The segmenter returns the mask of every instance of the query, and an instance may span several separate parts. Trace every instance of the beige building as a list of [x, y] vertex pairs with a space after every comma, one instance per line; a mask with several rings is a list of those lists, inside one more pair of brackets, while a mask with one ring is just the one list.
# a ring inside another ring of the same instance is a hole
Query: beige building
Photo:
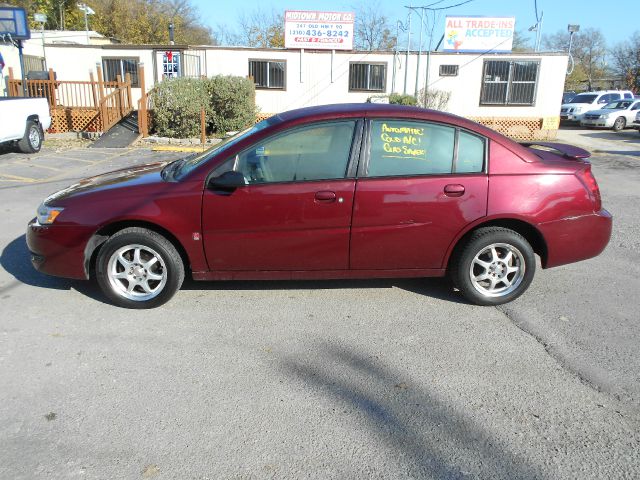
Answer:
[[[88, 80], [90, 72], [101, 66], [106, 80], [115, 80], [116, 75], [132, 74], [134, 106], [140, 97], [140, 81], [137, 67], [141, 62], [145, 67], [145, 84], [148, 91], [157, 83], [176, 76], [192, 77], [220, 75], [252, 76], [256, 84], [256, 101], [262, 113], [269, 114], [305, 106], [331, 103], [362, 102], [394, 92], [413, 94], [427, 86], [427, 91], [442, 101], [431, 104], [443, 110], [480, 121], [517, 138], [553, 138], [558, 125], [559, 111], [568, 57], [560, 53], [492, 54], [434, 52], [428, 54], [381, 52], [344, 51], [308, 51], [281, 49], [171, 45], [123, 45], [110, 43], [106, 38], [79, 32], [66, 36], [59, 33], [54, 36], [45, 36], [44, 48], [40, 37], [25, 42], [25, 71], [53, 68], [58, 80]], [[17, 49], [7, 44], [0, 46], [6, 65], [0, 85], [0, 92], [6, 92], [7, 67], [12, 66], [15, 77], [21, 76]]]

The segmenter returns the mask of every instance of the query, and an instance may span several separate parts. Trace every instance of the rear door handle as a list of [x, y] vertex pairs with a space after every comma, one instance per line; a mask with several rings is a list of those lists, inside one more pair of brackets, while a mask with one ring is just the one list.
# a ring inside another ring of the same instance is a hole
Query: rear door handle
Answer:
[[315, 193], [315, 200], [319, 202], [328, 203], [335, 202], [336, 198], [336, 193], [332, 191], [319, 191]]
[[450, 197], [458, 197], [462, 196], [465, 192], [465, 188], [463, 185], [459, 184], [449, 184], [444, 187], [444, 194]]

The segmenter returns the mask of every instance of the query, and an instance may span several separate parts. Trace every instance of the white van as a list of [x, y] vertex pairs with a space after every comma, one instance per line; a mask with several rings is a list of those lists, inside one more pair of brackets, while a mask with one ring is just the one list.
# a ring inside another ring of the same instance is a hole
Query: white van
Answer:
[[632, 91], [614, 90], [606, 90], [602, 91], [598, 91], [581, 93], [572, 98], [568, 103], [562, 104], [560, 112], [560, 121], [580, 122], [587, 111], [598, 109], [609, 103], [619, 100], [628, 99], [633, 101], [634, 97]]

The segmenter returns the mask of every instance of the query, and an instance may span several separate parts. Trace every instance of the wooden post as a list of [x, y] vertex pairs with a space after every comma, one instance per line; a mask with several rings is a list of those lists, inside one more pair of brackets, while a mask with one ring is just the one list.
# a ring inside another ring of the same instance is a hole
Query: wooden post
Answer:
[[138, 65], [138, 82], [140, 87], [141, 93], [139, 104], [138, 114], [139, 132], [143, 137], [147, 137], [149, 134], [147, 119], [148, 121], [147, 104], [147, 96], [145, 84], [144, 64], [141, 61]]
[[98, 94], [99, 104], [98, 113], [101, 119], [101, 125], [99, 125], [103, 132], [105, 131], [105, 126], [107, 121], [106, 114], [106, 105], [104, 101], [104, 88], [104, 84], [102, 72], [102, 68], [98, 62], [96, 65], [96, 71], [98, 79]]
[[9, 86], [8, 90], [9, 94], [9, 96], [18, 96], [14, 94], [15, 83], [14, 80], [13, 67], [8, 67]]
[[93, 72], [91, 71], [90, 70], [89, 74], [91, 85], [91, 93], [94, 107], [97, 109], [99, 108], [99, 103], [96, 90], [96, 84]]
[[201, 144], [205, 145], [206, 141], [206, 119], [205, 112], [204, 108], [201, 108], [200, 116], [201, 124]]
[[128, 110], [133, 109], [132, 96], [131, 75], [128, 71], [125, 75], [125, 79], [127, 90], [127, 96], [126, 109]]
[[116, 77], [117, 85], [117, 93], [118, 91], [117, 100], [117, 106], [119, 113], [120, 118], [124, 117], [123, 116], [123, 99], [122, 78], [120, 74], [119, 73]]
[[98, 97], [101, 103], [104, 98], [105, 94], [105, 87], [103, 78], [102, 71], [100, 64], [96, 64], [96, 69], [98, 80]]
[[49, 96], [50, 109], [53, 110], [57, 107], [56, 95], [56, 80], [54, 72], [52, 68], [49, 68], [49, 80], [50, 98]]

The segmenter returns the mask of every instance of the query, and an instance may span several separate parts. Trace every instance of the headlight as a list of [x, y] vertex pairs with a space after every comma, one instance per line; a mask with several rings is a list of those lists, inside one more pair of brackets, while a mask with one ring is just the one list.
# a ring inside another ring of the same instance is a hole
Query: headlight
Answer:
[[40, 225], [45, 225], [52, 224], [58, 216], [64, 209], [60, 207], [50, 207], [43, 203], [37, 208], [37, 220]]

